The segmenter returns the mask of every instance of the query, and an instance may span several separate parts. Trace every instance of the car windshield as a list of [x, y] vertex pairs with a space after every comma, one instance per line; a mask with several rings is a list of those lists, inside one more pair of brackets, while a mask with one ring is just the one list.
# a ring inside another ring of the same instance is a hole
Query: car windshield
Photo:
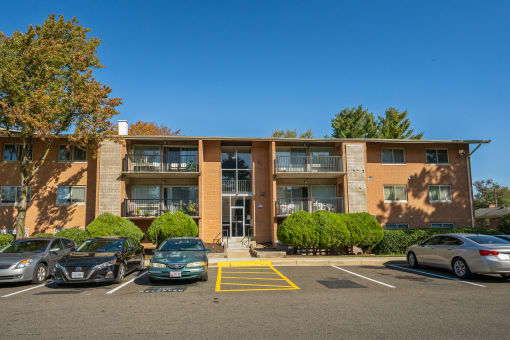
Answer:
[[159, 251], [201, 251], [205, 250], [205, 249], [201, 241], [197, 239], [171, 239], [166, 241], [159, 247]]
[[468, 236], [467, 238], [479, 244], [510, 244], [510, 242], [504, 239], [492, 236], [484, 235], [477, 235], [475, 236]]
[[26, 240], [14, 242], [4, 247], [0, 251], [0, 253], [17, 253], [32, 252], [41, 253], [45, 251], [50, 241], [48, 240]]
[[77, 250], [79, 252], [115, 252], [122, 251], [123, 247], [123, 239], [96, 239], [94, 240], [88, 240], [83, 243]]

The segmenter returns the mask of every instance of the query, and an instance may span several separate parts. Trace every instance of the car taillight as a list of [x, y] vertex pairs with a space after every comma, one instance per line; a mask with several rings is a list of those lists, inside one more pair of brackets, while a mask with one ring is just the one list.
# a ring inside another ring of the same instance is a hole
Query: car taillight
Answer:
[[479, 250], [479, 254], [482, 256], [487, 256], [492, 255], [496, 256], [499, 255], [499, 252], [495, 251], [485, 250]]

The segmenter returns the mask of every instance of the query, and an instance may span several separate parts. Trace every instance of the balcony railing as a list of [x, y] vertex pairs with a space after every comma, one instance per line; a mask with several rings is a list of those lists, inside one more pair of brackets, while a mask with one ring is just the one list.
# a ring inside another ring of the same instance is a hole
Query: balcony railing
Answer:
[[175, 159], [173, 158], [169, 159], [165, 156], [157, 155], [133, 154], [127, 154], [124, 160], [124, 171], [141, 172], [198, 172], [198, 160], [197, 155], [183, 155]]
[[277, 156], [275, 160], [275, 172], [288, 172], [292, 173], [299, 172], [343, 172], [343, 167], [342, 156]]
[[181, 211], [191, 216], [199, 216], [198, 203], [196, 200], [162, 199], [125, 199], [123, 206], [123, 217], [156, 217], [168, 211], [173, 212]]
[[232, 193], [247, 192], [251, 192], [252, 190], [252, 181], [250, 180], [222, 180], [222, 191], [225, 193]]
[[286, 216], [291, 214], [297, 211], [305, 211], [312, 212], [322, 210], [330, 211], [336, 213], [344, 213], [344, 201], [343, 197], [334, 197], [332, 198], [320, 198], [304, 199], [282, 200], [277, 200], [275, 203], [275, 210], [277, 216]]

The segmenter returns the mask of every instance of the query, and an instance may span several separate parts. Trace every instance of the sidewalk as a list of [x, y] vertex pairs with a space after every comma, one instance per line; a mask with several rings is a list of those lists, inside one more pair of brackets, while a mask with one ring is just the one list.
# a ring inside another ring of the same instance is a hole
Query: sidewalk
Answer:
[[331, 256], [322, 256], [324, 257], [310, 258], [295, 258], [297, 257], [266, 259], [260, 258], [209, 258], [209, 267], [217, 267], [217, 262], [229, 262], [236, 261], [234, 262], [253, 261], [271, 261], [273, 266], [326, 266], [337, 265], [348, 266], [371, 265], [379, 265], [381, 266], [390, 261], [406, 261], [406, 257], [387, 257], [365, 256], [341, 256], [337, 257]]

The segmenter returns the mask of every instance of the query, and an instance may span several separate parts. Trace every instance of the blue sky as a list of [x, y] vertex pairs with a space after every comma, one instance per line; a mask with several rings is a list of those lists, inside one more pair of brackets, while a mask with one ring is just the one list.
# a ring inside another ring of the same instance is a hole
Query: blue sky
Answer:
[[185, 135], [269, 136], [274, 128], [311, 128], [317, 138], [331, 133], [330, 120], [340, 109], [361, 104], [371, 111], [380, 114], [389, 106], [408, 110], [414, 126], [429, 139], [493, 139], [492, 143], [481, 148], [473, 157], [473, 179], [494, 178], [502, 184], [510, 185], [509, 116], [510, 78], [510, 1], [504, 1], [273, 1], [75, 1], [11, 1], [3, 3], [0, 15], [0, 30], [9, 35], [16, 29], [25, 30], [29, 24], [41, 23], [51, 13], [76, 16], [82, 25], [92, 28], [92, 34], [102, 39], [99, 55], [106, 68], [96, 73], [97, 78], [113, 87], [113, 95], [124, 98], [118, 119], [155, 121], [181, 130]]

